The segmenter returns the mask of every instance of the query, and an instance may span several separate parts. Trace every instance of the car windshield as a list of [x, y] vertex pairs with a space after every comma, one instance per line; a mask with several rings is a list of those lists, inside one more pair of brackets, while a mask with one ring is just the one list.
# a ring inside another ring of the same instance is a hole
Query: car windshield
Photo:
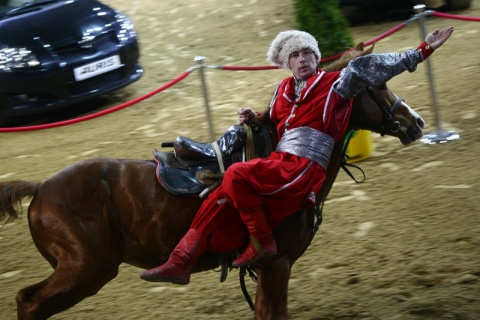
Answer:
[[9, 17], [29, 12], [41, 9], [44, 6], [56, 2], [65, 0], [0, 0], [0, 15], [2, 18]]

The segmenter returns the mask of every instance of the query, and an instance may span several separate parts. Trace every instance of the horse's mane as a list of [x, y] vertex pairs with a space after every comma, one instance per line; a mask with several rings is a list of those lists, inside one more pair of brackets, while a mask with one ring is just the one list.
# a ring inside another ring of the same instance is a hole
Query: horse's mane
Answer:
[[364, 50], [364, 44], [362, 41], [361, 43], [357, 44], [354, 48], [344, 53], [340, 58], [329, 65], [326, 66], [322, 68], [325, 72], [339, 71], [346, 67], [349, 62], [350, 61], [355, 58], [361, 56], [368, 54], [370, 54], [373, 50], [374, 49], [374, 45], [371, 46], [368, 50]]

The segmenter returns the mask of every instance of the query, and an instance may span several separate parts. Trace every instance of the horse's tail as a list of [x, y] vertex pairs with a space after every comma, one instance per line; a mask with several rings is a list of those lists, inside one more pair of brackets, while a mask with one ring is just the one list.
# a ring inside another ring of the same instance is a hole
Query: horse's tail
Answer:
[[12, 181], [8, 182], [0, 183], [0, 221], [7, 219], [6, 223], [19, 217], [22, 211], [21, 202], [24, 198], [29, 197], [33, 197], [36, 193], [41, 183], [36, 182], [18, 181]]

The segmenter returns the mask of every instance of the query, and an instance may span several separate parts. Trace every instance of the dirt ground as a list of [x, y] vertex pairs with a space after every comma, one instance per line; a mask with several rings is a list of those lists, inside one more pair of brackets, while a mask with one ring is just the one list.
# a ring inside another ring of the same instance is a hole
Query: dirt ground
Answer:
[[[368, 176], [364, 184], [355, 184], [341, 171], [324, 209], [324, 223], [309, 249], [294, 265], [289, 288], [289, 312], [291, 319], [331, 320], [336, 319], [388, 320], [433, 319], [477, 320], [480, 316], [480, 172], [477, 165], [480, 154], [480, 80], [479, 69], [480, 23], [431, 17], [427, 21], [427, 30], [452, 24], [456, 29], [454, 36], [431, 57], [439, 109], [435, 116], [425, 63], [413, 74], [402, 74], [389, 82], [390, 88], [409, 103], [427, 122], [426, 133], [451, 129], [461, 134], [459, 140], [437, 145], [418, 143], [403, 147], [395, 138], [374, 136], [372, 156], [359, 164]], [[194, 56], [204, 56], [207, 65], [266, 65], [265, 53], [273, 37], [281, 30], [295, 28], [291, 0], [128, 1], [124, 0], [104, 0], [109, 4], [127, 13], [135, 23], [141, 45], [144, 78], [107, 98], [106, 105], [111, 107], [148, 93], [171, 80], [195, 64]], [[151, 150], [181, 134], [204, 142], [209, 140], [208, 127], [198, 70], [175, 86], [136, 105], [103, 117], [73, 125], [38, 131], [0, 134], [0, 182], [16, 179], [43, 180], [75, 161], [98, 156], [151, 159]], [[219, 283], [219, 274], [214, 272], [195, 274], [189, 286], [149, 283], [138, 279], [140, 269], [122, 264], [119, 276], [98, 293], [51, 319], [249, 319], [254, 318], [239, 287], [237, 270], [232, 272], [225, 283]], [[0, 319], [16, 319], [15, 294], [19, 289], [42, 280], [50, 274], [51, 269], [34, 247], [29, 234], [26, 217], [0, 227]], [[236, 111], [241, 107], [249, 106], [262, 111], [266, 106], [276, 83], [289, 73], [282, 71], [233, 72], [207, 69], [206, 73], [215, 137], [236, 121]], [[414, 22], [376, 44], [375, 52], [401, 51], [420, 44], [418, 23]], [[398, 25], [400, 20], [352, 27], [351, 31], [355, 41], [367, 41]], [[471, 8], [458, 14], [480, 17], [480, 0], [474, 0]], [[248, 280], [250, 294], [254, 295], [254, 284]]]

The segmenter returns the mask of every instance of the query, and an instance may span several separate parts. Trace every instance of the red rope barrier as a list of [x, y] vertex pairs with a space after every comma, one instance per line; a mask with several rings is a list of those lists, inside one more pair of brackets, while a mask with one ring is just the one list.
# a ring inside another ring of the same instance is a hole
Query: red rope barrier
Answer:
[[278, 67], [276, 66], [219, 66], [218, 69], [232, 71], [240, 71], [238, 70], [251, 71], [263, 70], [274, 69], [278, 69]]
[[168, 88], [177, 83], [185, 78], [190, 74], [193, 69], [189, 69], [179, 76], [170, 81], [164, 85], [149, 93], [137, 98], [109, 109], [85, 116], [69, 120], [58, 122], [39, 125], [19, 127], [7, 128], [0, 128], [0, 132], [16, 132], [37, 130], [63, 126], [72, 124], [88, 120], [111, 113], [130, 106], [146, 99]]
[[[232, 71], [266, 70], [269, 69], [279, 69], [275, 66], [253, 66], [255, 67], [249, 66], [217, 66], [216, 68], [218, 69]], [[364, 43], [365, 47], [384, 38], [398, 31], [407, 25], [407, 21], [400, 24], [378, 36]], [[323, 63], [338, 59], [345, 53], [352, 49], [349, 49], [329, 57], [323, 58], [321, 59], [320, 63]]]
[[475, 17], [458, 15], [444, 13], [433, 11], [432, 14], [433, 15], [437, 17], [452, 19], [462, 20], [469, 21], [475, 21], [480, 22], [480, 18], [479, 17]]
[[398, 31], [406, 26], [407, 24], [408, 23], [404, 22], [400, 24], [391, 29], [384, 33], [364, 43], [367, 46], [384, 38]]
[[[398, 31], [406, 26], [408, 22], [404, 22], [400, 24], [391, 29], [372, 39], [363, 43], [366, 46], [368, 46], [387, 37], [388, 36]], [[320, 63], [323, 63], [338, 59], [339, 58], [345, 53], [352, 49], [349, 49], [329, 57], [321, 59]]]
[[[279, 67], [275, 66], [216, 66], [215, 69], [217, 69], [229, 71], [249, 71], [266, 70], [279, 69]], [[337, 59], [343, 55], [344, 53], [348, 51], [349, 50], [346, 50], [330, 57], [324, 58], [321, 59], [320, 63], [322, 63]]]

